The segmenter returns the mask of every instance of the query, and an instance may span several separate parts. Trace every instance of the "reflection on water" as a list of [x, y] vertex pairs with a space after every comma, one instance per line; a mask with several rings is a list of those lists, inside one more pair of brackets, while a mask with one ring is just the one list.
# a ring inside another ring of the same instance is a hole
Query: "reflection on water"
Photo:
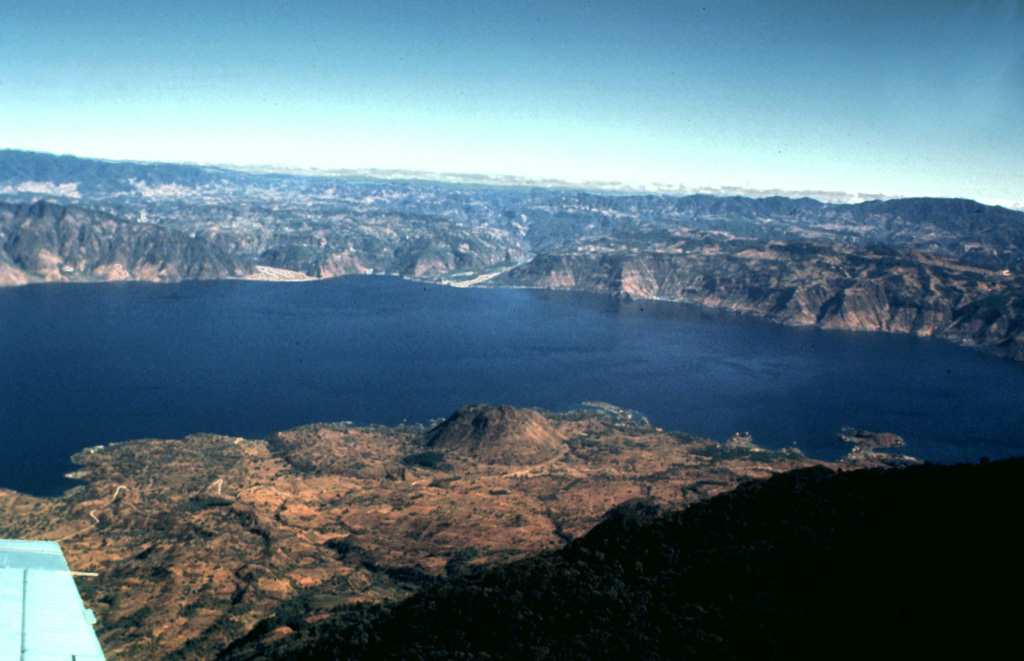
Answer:
[[910, 337], [791, 328], [670, 303], [622, 300], [564, 292], [446, 288], [385, 277], [355, 277], [305, 283], [217, 282], [166, 284], [41, 285], [0, 290], [0, 473], [0, 485], [46, 494], [65, 488], [69, 454], [85, 446], [142, 437], [178, 437], [201, 431], [251, 437], [314, 421], [352, 420], [361, 423], [425, 422], [447, 415], [459, 406], [481, 401], [566, 410], [592, 399], [643, 412], [654, 424], [723, 440], [736, 431], [747, 431], [768, 448], [796, 445], [812, 456], [834, 459], [847, 449], [834, 436], [844, 425], [904, 435], [908, 454], [943, 462], [1019, 455], [1024, 447], [1024, 368], [944, 342]]

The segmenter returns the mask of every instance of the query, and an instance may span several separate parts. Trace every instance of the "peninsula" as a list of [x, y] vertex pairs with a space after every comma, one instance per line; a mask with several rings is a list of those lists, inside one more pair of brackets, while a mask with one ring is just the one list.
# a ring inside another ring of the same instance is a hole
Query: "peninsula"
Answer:
[[298, 613], [311, 623], [356, 604], [391, 603], [444, 579], [558, 548], [586, 533], [610, 511], [632, 501], [663, 509], [680, 509], [751, 481], [802, 467], [825, 466], [833, 470], [914, 463], [907, 457], [860, 451], [833, 465], [809, 459], [795, 450], [766, 451], [741, 434], [724, 444], [654, 427], [635, 415], [606, 404], [566, 414], [482, 404], [465, 407], [431, 426], [354, 427], [344, 423], [315, 424], [256, 439], [198, 435], [179, 440], [151, 439], [83, 450], [74, 457], [83, 484], [54, 499], [0, 490], [0, 536], [59, 540], [73, 570], [98, 574], [78, 581], [83, 598], [100, 620], [96, 631], [110, 659], [207, 659], [243, 636], [272, 640], [290, 635], [288, 628], [253, 629], [273, 614]]

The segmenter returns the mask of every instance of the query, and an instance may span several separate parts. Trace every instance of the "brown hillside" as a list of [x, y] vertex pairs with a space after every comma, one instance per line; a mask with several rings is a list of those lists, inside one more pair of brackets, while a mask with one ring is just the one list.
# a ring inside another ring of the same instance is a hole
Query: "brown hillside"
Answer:
[[514, 464], [534, 464], [554, 459], [564, 451], [563, 440], [544, 416], [535, 410], [513, 408], [507, 405], [495, 406], [484, 404], [477, 404], [460, 408], [450, 417], [427, 432], [424, 437], [426, 447], [465, 454], [487, 463]]
[[[378, 604], [402, 599], [437, 580], [554, 549], [592, 529], [609, 510], [638, 499], [664, 509], [677, 509], [731, 489], [745, 481], [820, 463], [794, 451], [767, 451], [740, 435], [726, 444], [659, 429], [611, 405], [598, 403], [597, 409], [560, 413], [479, 405], [463, 409], [429, 432], [420, 426], [359, 427], [338, 423], [307, 425], [258, 440], [202, 434], [179, 440], [143, 440], [90, 448], [74, 456], [81, 484], [57, 498], [40, 498], [0, 489], [0, 537], [59, 540], [72, 569], [98, 574], [80, 577], [78, 585], [85, 603], [99, 618], [97, 632], [109, 660], [202, 661], [243, 636], [288, 635], [282, 628], [253, 629], [275, 613], [293, 613], [308, 624], [357, 603]], [[861, 432], [849, 459], [828, 466], [837, 469], [885, 465], [893, 458], [871, 451], [886, 435]], [[515, 467], [475, 457], [544, 458], [544, 448], [560, 448], [553, 458]], [[427, 435], [446, 460], [422, 463], [405, 459], [422, 455]]]

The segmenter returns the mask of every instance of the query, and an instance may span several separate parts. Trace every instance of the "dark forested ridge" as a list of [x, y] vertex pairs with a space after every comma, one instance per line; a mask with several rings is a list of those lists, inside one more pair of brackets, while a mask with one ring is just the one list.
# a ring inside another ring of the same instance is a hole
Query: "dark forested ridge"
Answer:
[[746, 485], [683, 511], [661, 514], [641, 503], [620, 507], [586, 536], [559, 551], [431, 587], [393, 608], [354, 608], [335, 620], [310, 626], [285, 614], [258, 627], [256, 633], [287, 625], [301, 631], [267, 645], [236, 645], [224, 658], [353, 659], [503, 659], [856, 658], [963, 654], [977, 657], [1014, 643], [1020, 609], [1015, 603], [1024, 584], [1019, 554], [1024, 459], [976, 465], [934, 466], [836, 473], [824, 468], [804, 469]]

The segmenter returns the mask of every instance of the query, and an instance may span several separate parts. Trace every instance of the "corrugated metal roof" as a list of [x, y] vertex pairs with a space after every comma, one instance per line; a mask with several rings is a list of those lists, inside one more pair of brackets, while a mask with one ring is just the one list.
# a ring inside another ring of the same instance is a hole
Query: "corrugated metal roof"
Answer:
[[20, 540], [0, 540], [0, 661], [102, 661], [104, 656], [92, 626], [95, 622], [92, 612], [85, 608], [58, 543]]

